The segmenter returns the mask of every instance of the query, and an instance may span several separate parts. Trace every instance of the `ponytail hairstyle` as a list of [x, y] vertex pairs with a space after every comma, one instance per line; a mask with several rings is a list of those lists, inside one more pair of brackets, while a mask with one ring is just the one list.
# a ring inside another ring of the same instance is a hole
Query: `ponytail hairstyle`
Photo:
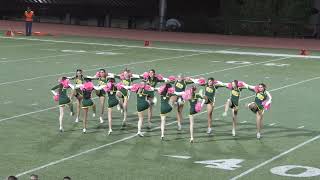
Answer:
[[238, 89], [238, 80], [235, 80], [233, 81], [237, 89]]
[[168, 94], [168, 89], [172, 87], [173, 86], [169, 83], [167, 83], [166, 82], [165, 87], [163, 90], [160, 95], [165, 96], [166, 96], [167, 92]]

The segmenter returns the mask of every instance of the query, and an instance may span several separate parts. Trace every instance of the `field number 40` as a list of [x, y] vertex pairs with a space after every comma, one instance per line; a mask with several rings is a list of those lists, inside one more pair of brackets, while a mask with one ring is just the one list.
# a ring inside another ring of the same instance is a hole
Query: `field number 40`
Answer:
[[[309, 177], [320, 176], [320, 169], [318, 168], [305, 166], [293, 165], [286, 165], [282, 166], [278, 166], [271, 169], [270, 172], [276, 175], [291, 177]], [[204, 166], [208, 168], [213, 168], [227, 170], [234, 170], [241, 167], [240, 162], [241, 164], [244, 160], [242, 159], [222, 159], [218, 160], [213, 160], [195, 161], [194, 163], [206, 165]], [[298, 173], [294, 173], [295, 169]]]

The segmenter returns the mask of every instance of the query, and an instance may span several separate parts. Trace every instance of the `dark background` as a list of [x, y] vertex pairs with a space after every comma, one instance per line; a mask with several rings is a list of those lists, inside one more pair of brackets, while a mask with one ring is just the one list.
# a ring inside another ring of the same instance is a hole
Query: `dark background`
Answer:
[[[319, 12], [314, 6], [316, 0], [200, 0], [196, 1], [192, 0], [167, 0], [166, 14], [165, 19], [176, 18], [181, 22], [182, 26], [178, 31], [230, 34], [272, 36], [311, 36], [314, 24], [319, 22], [311, 18]], [[43, 22], [47, 19], [54, 18], [59, 19], [55, 23], [65, 23], [66, 14], [69, 13], [73, 21], [69, 24], [84, 25], [92, 25], [106, 27], [131, 28], [157, 30], [159, 26], [159, 0], [1, 0], [0, 13], [1, 19], [22, 20], [23, 13], [28, 5], [35, 11], [36, 16], [35, 21]], [[97, 23], [85, 23], [91, 21], [89, 19], [96, 19]], [[110, 22], [106, 24], [106, 15], [109, 18]]]

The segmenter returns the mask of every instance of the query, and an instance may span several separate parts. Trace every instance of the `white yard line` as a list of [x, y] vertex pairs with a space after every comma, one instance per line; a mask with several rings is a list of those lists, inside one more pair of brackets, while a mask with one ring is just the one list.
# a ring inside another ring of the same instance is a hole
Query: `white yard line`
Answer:
[[44, 59], [58, 57], [69, 56], [74, 55], [78, 55], [73, 53], [71, 54], [62, 54], [58, 55], [44, 56], [29, 58], [20, 59], [16, 60], [12, 60], [0, 61], [0, 63], [8, 63], [19, 62], [33, 60], [40, 59]]
[[54, 43], [39, 43], [35, 44], [26, 44], [12, 45], [4, 46], [0, 46], [0, 48], [6, 48], [9, 47], [7, 48], [16, 47], [23, 47], [27, 48], [32, 46], [47, 45], [56, 44]]
[[141, 44], [141, 46], [135, 45], [118, 44], [102, 43], [93, 43], [77, 41], [72, 41], [58, 40], [42, 39], [32, 38], [14, 37], [15, 38], [9, 37], [0, 37], [0, 38], [16, 40], [38, 41], [45, 42], [64, 43], [74, 44], [89, 45], [111, 46], [118, 47], [120, 47], [136, 48], [145, 49], [154, 49], [158, 50], [175, 51], [189, 52], [206, 53], [212, 53], [216, 51], [209, 50], [191, 49], [172, 48], [160, 47], [156, 47], [150, 46], [146, 47]]
[[38, 41], [44, 42], [65, 43], [73, 44], [92, 45], [108, 46], [121, 47], [137, 48], [146, 49], [154, 49], [158, 50], [175, 51], [188, 52], [209, 53], [231, 54], [239, 55], [266, 56], [279, 57], [298, 58], [319, 59], [320, 59], [320, 56], [316, 56], [306, 55], [308, 56], [290, 54], [272, 53], [268, 53], [250, 52], [236, 51], [224, 50], [216, 51], [212, 50], [194, 49], [171, 48], [163, 47], [156, 47], [150, 46], [146, 47], [144, 46], [120, 44], [102, 43], [93, 43], [77, 41], [54, 40], [46, 39], [29, 38], [19, 37], [13, 37], [15, 38], [9, 37], [0, 37], [0, 38], [16, 40]]
[[192, 76], [190, 77], [194, 77], [206, 75], [219, 72], [230, 70], [241, 68], [246, 67], [257, 65], [266, 63], [279, 61], [287, 59], [289, 59], [289, 57], [285, 57], [281, 58], [275, 59], [270, 60], [257, 63], [254, 63], [245, 65], [237, 66], [225, 69], [214, 71], [200, 74]]
[[[131, 135], [122, 139], [109, 143], [91, 149], [72, 155], [56, 161], [51, 162], [47, 164], [31, 169], [18, 174], [16, 175], [19, 177], [29, 173], [35, 172], [35, 171], [43, 169], [48, 167], [77, 157], [95, 151], [124, 141], [129, 140], [137, 136], [134, 134], [132, 135]], [[272, 92], [287, 88], [293, 86], [301, 84], [307, 82], [315, 80], [320, 79], [320, 75], [319, 77], [316, 77], [308, 79], [295, 83], [287, 85], [274, 89], [270, 90], [270, 92]], [[320, 136], [320, 135], [316, 137], [305, 142], [285, 152], [286, 154], [300, 147], [319, 138]], [[250, 96], [240, 99], [240, 101], [254, 97], [254, 95]], [[224, 107], [224, 105], [222, 105], [218, 107], [215, 109], [219, 109]], [[204, 111], [195, 115], [200, 115], [206, 112], [207, 111]], [[176, 123], [175, 121], [173, 122], [166, 124], [168, 125]], [[279, 156], [279, 155], [275, 157], [278, 158], [284, 155], [286, 155], [282, 153], [283, 155]], [[153, 128], [152, 130], [158, 129], [161, 127], [155, 127], [157, 128]], [[246, 173], [240, 176], [241, 177], [248, 173], [244, 172]], [[270, 162], [274, 160], [275, 159], [271, 160]], [[254, 170], [251, 170], [249, 173]], [[266, 164], [269, 162], [265, 161], [267, 162]], [[236, 179], [238, 177], [237, 175]], [[255, 167], [258, 168], [260, 167]]]
[[320, 135], [319, 135], [317, 136], [316, 136], [295, 146], [294, 147], [289, 149], [290, 150], [285, 151], [282, 153], [276, 156], [275, 156], [268, 160], [261, 163], [246, 171], [230, 179], [231, 180], [236, 180], [243, 177], [244, 176], [267, 164], [271, 163], [271, 162], [276, 160], [286, 155], [291, 152], [304, 146], [320, 138]]
[[[155, 59], [151, 60], [144, 61], [140, 61], [131, 63], [117, 65], [105, 67], [109, 69], [111, 68], [120, 67], [121, 67], [133, 65], [140, 64], [148, 63], [153, 62], [168, 60], [174, 59], [178, 59], [186, 57], [190, 57], [205, 54], [209, 54], [207, 53], [195, 53], [197, 54], [184, 55], [171, 57]], [[49, 75], [39, 76], [31, 78], [24, 79], [13, 81], [11, 81], [0, 83], [0, 87], [1, 85], [5, 85], [12, 84], [22, 82], [34, 80], [43, 78], [52, 77], [70, 74], [74, 74], [76, 72], [62, 72], [64, 73], [53, 74]], [[94, 69], [84, 69], [85, 72], [90, 71], [95, 71], [99, 70], [96, 68], [92, 68]]]
[[[36, 57], [26, 58], [21, 59], [13, 60], [0, 61], [0, 63], [7, 63], [5, 64], [9, 63], [20, 62], [32, 60], [41, 59], [45, 59], [57, 57], [71, 56], [75, 55], [90, 54], [96, 54], [92, 52], [77, 53], [75, 52], [72, 53], [64, 54], [57, 55], [45, 56]], [[111, 49], [107, 51], [114, 51], [119, 50], [130, 49], [128, 48], [119, 48], [115, 49]], [[62, 51], [61, 53], [63, 53]]]
[[297, 58], [303, 58], [316, 59], [320, 59], [320, 56], [304, 55], [297, 55], [287, 54], [271, 53], [266, 53], [252, 52], [238, 51], [234, 51], [222, 50], [222, 51], [215, 52], [217, 53], [226, 54], [243, 55], [261, 56], [280, 57]]

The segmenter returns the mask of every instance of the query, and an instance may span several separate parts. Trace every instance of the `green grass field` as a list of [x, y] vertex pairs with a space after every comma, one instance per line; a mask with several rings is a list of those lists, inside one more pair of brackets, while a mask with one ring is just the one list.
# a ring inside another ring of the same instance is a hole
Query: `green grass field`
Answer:
[[[152, 42], [152, 48], [143, 48], [143, 42], [112, 39], [69, 37], [40, 37], [41, 41], [23, 37], [22, 39], [0, 38], [0, 128], [0, 163], [0, 178], [4, 179], [7, 175], [18, 175], [20, 179], [28, 179], [30, 174], [35, 173], [45, 180], [56, 180], [68, 175], [74, 179], [85, 180], [93, 179], [110, 180], [147, 180], [160, 179], [169, 180], [250, 179], [292, 179], [295, 175], [299, 179], [320, 179], [319, 127], [318, 104], [319, 98], [316, 91], [320, 88], [320, 77], [319, 72], [320, 60], [296, 57], [282, 57], [243, 55], [218, 53], [221, 50], [244, 52], [259, 52], [279, 54], [299, 54], [297, 50], [251, 48]], [[82, 123], [74, 123], [74, 117], [66, 116], [64, 120], [65, 133], [58, 133], [58, 108], [52, 97], [50, 90], [56, 83], [59, 76], [71, 76], [77, 68], [83, 69], [85, 75], [93, 75], [101, 67], [116, 73], [127, 67], [136, 73], [142, 73], [152, 68], [165, 76], [183, 73], [187, 76], [213, 77], [224, 82], [239, 79], [253, 85], [262, 82], [266, 83], [273, 97], [272, 109], [265, 113], [263, 136], [261, 140], [256, 140], [255, 116], [246, 108], [246, 104], [254, 100], [253, 93], [244, 89], [240, 106], [237, 136], [231, 137], [231, 120], [230, 111], [226, 118], [222, 118], [223, 106], [229, 95], [228, 89], [218, 89], [214, 114], [214, 135], [209, 137], [206, 133], [207, 120], [205, 111], [195, 116], [195, 144], [189, 144], [189, 125], [187, 117], [188, 105], [185, 109], [185, 118], [181, 134], [176, 129], [175, 112], [171, 112], [168, 122], [165, 141], [160, 141], [160, 130], [159, 103], [155, 108], [153, 129], [142, 138], [136, 136], [137, 115], [135, 113], [135, 97], [130, 98], [129, 111], [129, 126], [124, 130], [120, 130], [121, 114], [115, 110], [112, 136], [106, 136], [107, 123], [99, 125], [98, 118], [89, 117], [89, 129], [87, 134], [82, 134]], [[320, 52], [311, 52], [315, 56], [320, 56]], [[120, 43], [125, 46], [113, 46]]]

